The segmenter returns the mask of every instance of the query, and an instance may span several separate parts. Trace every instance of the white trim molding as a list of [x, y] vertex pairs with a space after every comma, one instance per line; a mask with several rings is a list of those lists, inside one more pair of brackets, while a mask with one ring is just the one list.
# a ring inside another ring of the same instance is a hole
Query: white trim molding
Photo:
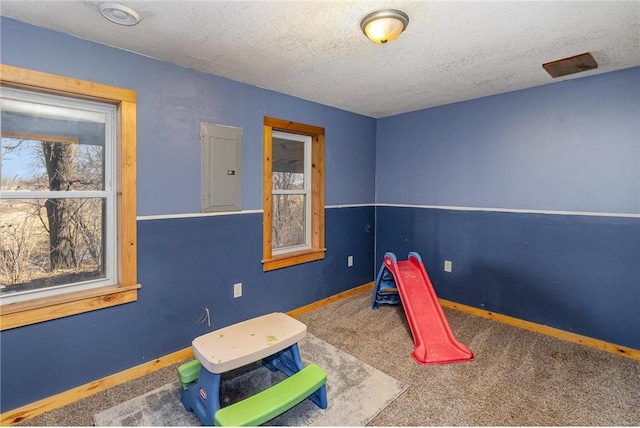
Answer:
[[477, 207], [454, 206], [432, 205], [391, 204], [385, 203], [377, 203], [375, 207], [398, 207], [409, 208], [432, 209], [444, 210], [465, 211], [501, 212], [509, 213], [530, 214], [559, 215], [587, 216], [606, 217], [635, 218], [640, 218], [640, 214], [624, 213], [600, 212], [567, 211], [559, 210], [543, 210], [521, 209], [499, 208]]

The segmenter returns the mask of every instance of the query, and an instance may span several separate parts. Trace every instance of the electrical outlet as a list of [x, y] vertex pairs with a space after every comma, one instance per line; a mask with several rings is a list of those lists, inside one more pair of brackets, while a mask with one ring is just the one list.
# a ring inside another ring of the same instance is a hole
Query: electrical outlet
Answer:
[[242, 283], [238, 283], [234, 284], [234, 298], [237, 298], [242, 296]]
[[348, 255], [348, 259], [347, 263], [348, 267], [352, 267], [354, 262], [353, 261], [353, 257], [351, 254], [349, 257]]
[[445, 260], [444, 263], [444, 271], [447, 272], [452, 272], [452, 262], [448, 260]]

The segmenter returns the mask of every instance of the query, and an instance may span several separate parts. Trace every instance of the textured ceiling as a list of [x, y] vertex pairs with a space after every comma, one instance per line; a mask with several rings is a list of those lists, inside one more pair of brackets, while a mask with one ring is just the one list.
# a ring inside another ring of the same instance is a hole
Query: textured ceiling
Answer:
[[[472, 2], [442, 1], [122, 1], [142, 15], [142, 21], [135, 27], [120, 26], [103, 19], [98, 10], [99, 1], [26, 1], [0, 0], [0, 15], [246, 83], [377, 118], [444, 104], [640, 65], [640, 2], [524, 1]], [[395, 41], [386, 45], [375, 45], [364, 36], [359, 27], [360, 20], [370, 12], [382, 8], [398, 8], [410, 16], [409, 28]], [[578, 54], [589, 51], [598, 63], [598, 69], [553, 80], [542, 68], [543, 63]]]

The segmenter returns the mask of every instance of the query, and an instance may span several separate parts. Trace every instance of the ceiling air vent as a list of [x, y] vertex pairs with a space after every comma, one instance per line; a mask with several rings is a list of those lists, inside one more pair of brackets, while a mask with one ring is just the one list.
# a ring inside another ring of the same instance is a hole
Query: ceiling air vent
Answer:
[[579, 55], [578, 55], [550, 62], [543, 64], [542, 67], [554, 78], [585, 71], [595, 69], [598, 67], [596, 62], [590, 53], [584, 53]]

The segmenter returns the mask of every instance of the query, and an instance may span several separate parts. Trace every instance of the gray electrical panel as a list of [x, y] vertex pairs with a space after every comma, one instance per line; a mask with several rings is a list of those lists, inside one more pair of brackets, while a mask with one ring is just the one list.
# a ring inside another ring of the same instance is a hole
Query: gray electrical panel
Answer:
[[202, 212], [231, 211], [241, 211], [241, 153], [242, 129], [234, 127], [201, 122], [201, 208]]

